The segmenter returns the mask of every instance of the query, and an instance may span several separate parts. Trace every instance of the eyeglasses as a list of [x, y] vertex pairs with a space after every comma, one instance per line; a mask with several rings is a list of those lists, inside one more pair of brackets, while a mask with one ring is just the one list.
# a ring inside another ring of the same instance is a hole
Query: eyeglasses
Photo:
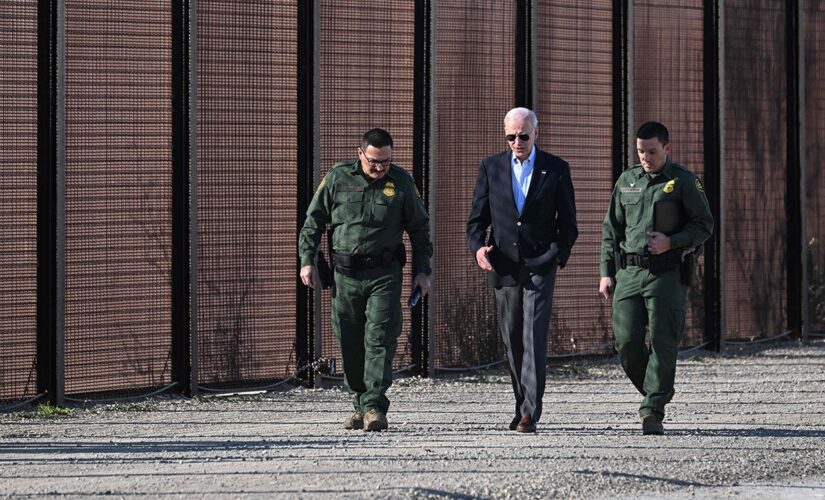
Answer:
[[386, 167], [390, 166], [392, 159], [391, 157], [383, 160], [372, 159], [367, 156], [362, 150], [361, 153], [366, 161], [373, 167], [383, 166]]
[[514, 142], [517, 138], [524, 142], [528, 141], [530, 138], [530, 134], [522, 133], [524, 134], [509, 134], [505, 135], [505, 139], [509, 142]]
[[390, 158], [383, 160], [371, 159], [364, 155], [364, 157], [369, 164], [374, 167], [382, 166], [387, 167], [391, 164], [392, 159]]

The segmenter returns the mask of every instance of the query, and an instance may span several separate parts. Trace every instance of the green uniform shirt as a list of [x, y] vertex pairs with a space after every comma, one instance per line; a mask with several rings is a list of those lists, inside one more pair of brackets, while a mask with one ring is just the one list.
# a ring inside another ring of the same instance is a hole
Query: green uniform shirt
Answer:
[[429, 227], [429, 217], [411, 176], [400, 167], [392, 164], [384, 178], [377, 180], [367, 178], [362, 172], [359, 159], [335, 164], [321, 182], [308, 208], [306, 220], [299, 236], [298, 246], [301, 266], [315, 265], [315, 254], [327, 222], [333, 229], [333, 249], [336, 253], [371, 256], [396, 249], [401, 243], [403, 230], [409, 234], [413, 252], [413, 271], [418, 272], [424, 268], [429, 268], [432, 251]]
[[670, 236], [672, 249], [686, 249], [696, 247], [710, 237], [714, 223], [701, 181], [692, 173], [680, 165], [672, 163], [669, 158], [661, 173], [652, 179], [639, 165], [623, 173], [614, 187], [610, 204], [603, 225], [603, 235], [601, 248], [600, 277], [615, 277], [614, 246], [615, 242], [627, 253], [643, 254], [648, 239], [646, 232], [653, 231], [653, 207], [655, 202], [669, 199], [681, 201], [687, 221], [682, 230]]

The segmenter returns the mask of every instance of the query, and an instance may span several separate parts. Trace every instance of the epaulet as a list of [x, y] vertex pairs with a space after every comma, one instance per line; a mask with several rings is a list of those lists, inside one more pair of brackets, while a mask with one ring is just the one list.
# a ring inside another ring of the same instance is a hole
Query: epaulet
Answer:
[[328, 180], [332, 181], [335, 176], [340, 174], [337, 172], [346, 172], [350, 170], [355, 160], [349, 160], [335, 163], [324, 175], [321, 180], [317, 188], [316, 187], [316, 192], [319, 191], [327, 184]]
[[391, 164], [390, 169], [391, 167], [391, 171], [395, 172], [402, 175], [409, 180], [409, 181], [414, 183], [414, 179], [411, 173], [410, 173], [405, 169], [394, 164]]
[[681, 173], [686, 174], [691, 177], [695, 177], [695, 174], [685, 167], [677, 163], [670, 163], [673, 168]]

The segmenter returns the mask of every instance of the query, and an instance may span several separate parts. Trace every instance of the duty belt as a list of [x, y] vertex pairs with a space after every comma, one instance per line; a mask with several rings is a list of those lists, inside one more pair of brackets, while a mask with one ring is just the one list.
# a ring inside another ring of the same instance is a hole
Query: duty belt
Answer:
[[680, 267], [681, 261], [679, 252], [673, 250], [657, 255], [642, 255], [634, 253], [628, 253], [620, 252], [620, 267], [623, 269], [629, 266], [633, 266], [648, 269], [653, 275], [659, 275]]
[[646, 256], [633, 253], [624, 254], [625, 260], [627, 266], [635, 266], [645, 268], [649, 268], [650, 264], [649, 258]]
[[359, 270], [363, 270], [388, 267], [397, 261], [403, 266], [405, 264], [406, 256], [403, 244], [393, 251], [386, 251], [378, 255], [368, 255], [333, 253], [333, 261], [335, 269], [345, 275], [350, 276]]

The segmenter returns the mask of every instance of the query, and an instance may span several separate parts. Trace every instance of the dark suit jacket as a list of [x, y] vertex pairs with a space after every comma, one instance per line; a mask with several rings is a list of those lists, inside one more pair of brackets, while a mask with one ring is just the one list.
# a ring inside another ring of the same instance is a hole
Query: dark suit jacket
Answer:
[[[467, 242], [474, 255], [483, 246], [492, 244], [494, 248], [489, 257], [494, 270], [488, 274], [488, 282], [492, 287], [511, 286], [523, 283], [531, 272], [544, 274], [557, 264], [564, 268], [578, 234], [574, 194], [569, 165], [563, 160], [537, 148], [534, 168], [522, 213], [518, 213], [512, 189], [512, 153], [508, 151], [484, 159], [479, 166], [474, 192], [471, 212], [467, 224]], [[558, 247], [558, 252], [553, 258], [550, 249], [554, 241]], [[491, 228], [489, 236], [485, 233]]]

